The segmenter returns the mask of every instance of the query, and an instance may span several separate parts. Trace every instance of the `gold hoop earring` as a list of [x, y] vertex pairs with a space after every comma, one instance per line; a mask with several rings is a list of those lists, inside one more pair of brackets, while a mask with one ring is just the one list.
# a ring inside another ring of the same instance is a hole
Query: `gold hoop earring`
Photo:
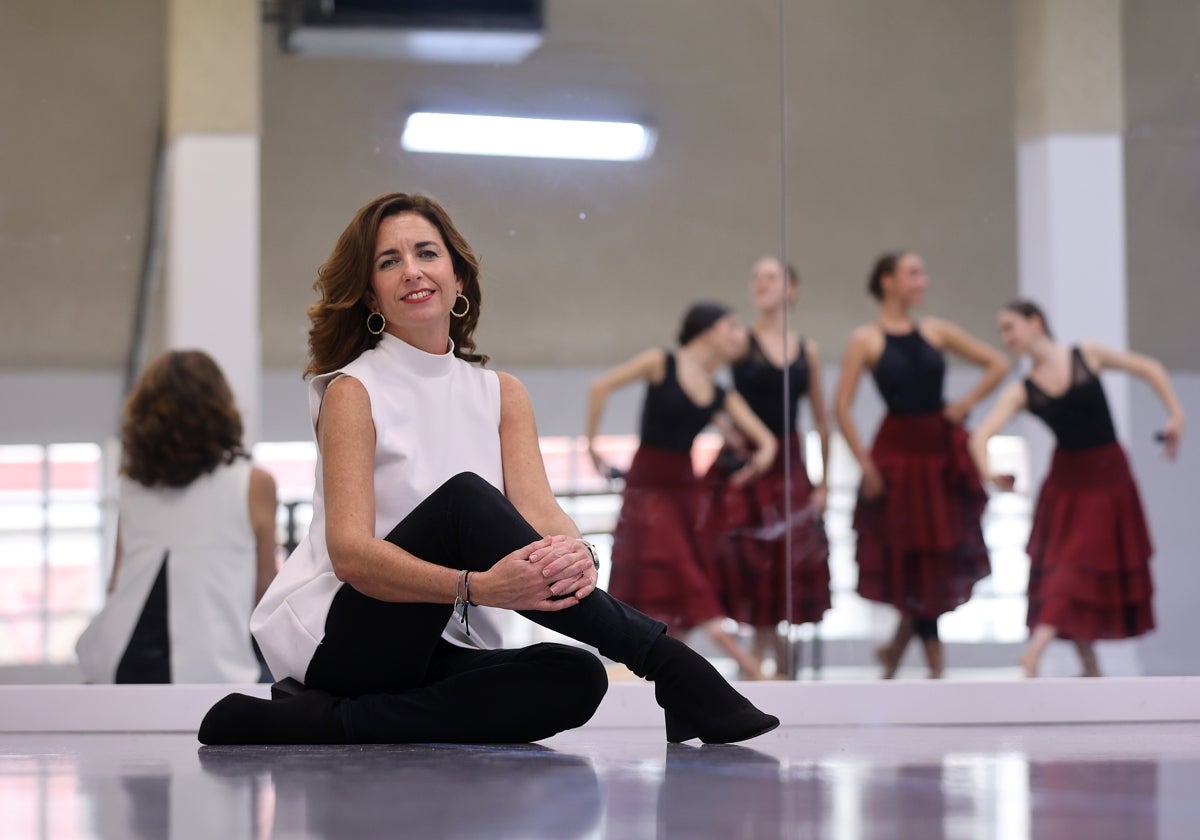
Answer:
[[[366, 323], [368, 332], [374, 335], [380, 335], [386, 327], [386, 319], [380, 310], [374, 310], [367, 316]], [[375, 317], [379, 317], [378, 329], [373, 328], [371, 320]]]
[[456, 297], [455, 302], [456, 305], [458, 299], [462, 299], [466, 305], [462, 312], [455, 311], [453, 307], [450, 311], [451, 315], [457, 318], [463, 318], [470, 312], [470, 301], [463, 293], [459, 292]]

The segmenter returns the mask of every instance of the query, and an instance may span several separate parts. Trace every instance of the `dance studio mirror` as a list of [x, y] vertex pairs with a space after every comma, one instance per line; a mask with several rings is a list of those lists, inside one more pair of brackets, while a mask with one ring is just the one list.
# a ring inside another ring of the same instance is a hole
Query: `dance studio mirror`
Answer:
[[[783, 43], [786, 253], [803, 278], [795, 328], [820, 344], [831, 414], [840, 364], [854, 328], [879, 322], [881, 308], [867, 292], [868, 274], [883, 252], [909, 249], [922, 259], [930, 282], [916, 315], [944, 318], [1005, 354], [1014, 366], [1003, 384], [969, 413], [965, 426], [977, 430], [1004, 389], [1030, 369], [1006, 351], [996, 327], [999, 309], [1018, 297], [1039, 302], [1061, 345], [1093, 342], [1146, 354], [1162, 363], [1185, 410], [1196, 404], [1196, 353], [1188, 312], [1198, 311], [1200, 287], [1194, 280], [1198, 183], [1196, 56], [1188, 41], [1197, 35], [1196, 5], [1189, 2], [1110, 3], [1030, 2], [971, 3], [912, 0], [903, 3], [809, 2], [783, 4]], [[1193, 453], [1186, 437], [1178, 460], [1169, 461], [1157, 436], [1170, 422], [1162, 401], [1141, 377], [1105, 371], [1101, 376], [1120, 443], [1128, 454], [1152, 538], [1153, 593], [1128, 594], [1128, 614], [1094, 635], [1101, 673], [1114, 676], [1196, 673], [1194, 612], [1186, 595], [1198, 585], [1191, 557], [1196, 537]], [[1015, 493], [992, 489], [982, 524], [992, 573], [976, 582], [968, 600], [939, 620], [946, 679], [1018, 679], [1027, 642], [1026, 597], [1030, 560], [1025, 551], [1041, 486], [1051, 462], [1055, 439], [1040, 420], [1023, 411], [987, 447], [990, 472], [1015, 476]], [[861, 469], [840, 434], [834, 438], [827, 517], [833, 608], [799, 639], [822, 639], [825, 679], [879, 674], [898, 617], [895, 609], [860, 597], [854, 514]], [[1120, 506], [1066, 526], [1108, 534], [1069, 596], [1083, 602], [1138, 588], [1132, 564], [1102, 571], [1121, 534]], [[869, 371], [865, 371], [850, 412], [864, 447], [869, 448], [886, 409]], [[1040, 676], [1072, 677], [1085, 669], [1071, 644], [1055, 640], [1040, 659]], [[979, 379], [982, 370], [951, 356], [944, 395], [949, 403], [964, 397]], [[914, 637], [897, 676], [924, 680], [928, 665]], [[1145, 634], [1145, 605], [1152, 605], [1156, 629]], [[801, 676], [812, 673], [810, 657], [803, 656]]]
[[[302, 371], [313, 274], [357, 206], [387, 189], [405, 189], [439, 198], [482, 260], [483, 316], [476, 340], [495, 368], [516, 372], [532, 393], [549, 478], [562, 503], [600, 550], [605, 582], [624, 482], [599, 474], [586, 447], [588, 384], [644, 349], [674, 346], [685, 311], [696, 300], [724, 303], [751, 325], [762, 318], [750, 284], [763, 257], [782, 254], [800, 273], [788, 327], [817, 344], [833, 454], [825, 471], [809, 400], [801, 404], [803, 467], [816, 484], [829, 473], [826, 515], [831, 607], [814, 623], [797, 615], [811, 583], [764, 559], [756, 584], [739, 577], [748, 550], [717, 561], [722, 595], [735, 586], [755, 604], [780, 593], [792, 604], [791, 645], [777, 671], [803, 679], [875, 679], [898, 613], [859, 596], [853, 519], [860, 470], [833, 421], [839, 369], [852, 329], [877, 319], [866, 276], [882, 251], [908, 249], [922, 257], [931, 281], [921, 313], [946, 318], [997, 349], [996, 310], [1016, 296], [1037, 298], [1064, 344], [1092, 340], [1147, 353], [1163, 362], [1186, 410], [1200, 399], [1191, 314], [1200, 310], [1195, 220], [1200, 213], [1194, 4], [1180, 0], [1131, 3], [763, 0], [728, 5], [545, 0], [542, 24], [515, 41], [523, 55], [485, 59], [476, 45], [447, 54], [364, 57], [379, 43], [280, 37], [283, 3], [263, 2], [251, 73], [196, 90], [194, 135], [248, 134], [259, 150], [245, 181], [260, 209], [251, 246], [259, 285], [260, 401], [254, 415], [255, 456], [279, 484], [278, 541], [293, 544], [307, 529], [314, 460]], [[117, 435], [127, 371], [170, 344], [166, 237], [171, 157], [156, 165], [173, 46], [186, 51], [187, 34], [167, 25], [169, 2], [122, 0], [97, 8], [50, 0], [10, 10], [0, 40], [6, 60], [3, 237], [6, 303], [0, 311], [0, 382], [6, 395], [0, 443], [0, 681], [77, 681], [73, 643], [103, 601], [115, 526]], [[1103, 375], [1119, 438], [1129, 454], [1153, 536], [1156, 632], [1097, 648], [1106, 675], [1195, 673], [1194, 564], [1183, 562], [1198, 539], [1187, 439], [1179, 462], [1167, 463], [1153, 435], [1165, 425], [1163, 406], [1143, 382]], [[947, 679], [1016, 679], [1026, 638], [1027, 533], [1054, 442], [1040, 422], [1024, 414], [990, 442], [990, 470], [1016, 476], [1015, 492], [993, 493], [982, 523], [992, 573], [975, 583], [969, 600], [939, 620]], [[410, 116], [419, 112], [636, 123], [654, 133], [643, 160], [582, 160], [416, 151], [401, 144]], [[637, 447], [644, 382], [612, 391], [594, 448], [608, 466], [627, 470]], [[862, 377], [850, 414], [868, 446], [884, 411], [870, 373]], [[730, 674], [746, 675], [714, 636], [697, 628], [688, 638]], [[816, 511], [795, 488], [790, 512], [771, 496], [773, 521], [813, 525]], [[752, 610], [717, 625], [748, 652], [759, 619]], [[1074, 652], [1056, 642], [1042, 660], [1043, 675], [1077, 674]], [[706, 474], [722, 446], [711, 426], [697, 438], [692, 467]], [[953, 401], [970, 390], [979, 370], [951, 361], [945, 393]], [[711, 516], [714, 490], [704, 489], [705, 515], [726, 529], [699, 538], [707, 547], [727, 537], [737, 519]], [[791, 569], [812, 557], [812, 527], [796, 528]], [[923, 680], [927, 669], [914, 640], [897, 676]], [[965, 425], [978, 428], [998, 391], [972, 410]], [[522, 624], [512, 641], [541, 638]]]
[[[748, 283], [757, 258], [782, 252], [780, 115], [779, 3], [761, 0], [699, 10], [689, 3], [546, 1], [527, 56], [482, 60], [472, 52], [416, 58], [362, 57], [353, 41], [323, 48], [297, 38], [285, 50], [280, 31], [281, 3], [262, 3], [259, 112], [246, 121], [245, 79], [229, 78], [224, 92], [200, 91], [194, 108], [214, 133], [250, 130], [259, 137], [261, 396], [254, 459], [274, 474], [279, 492], [279, 543], [299, 540], [308, 524], [313, 455], [302, 371], [312, 279], [353, 212], [369, 198], [392, 188], [429, 194], [443, 203], [482, 261], [483, 317], [475, 339], [492, 367], [519, 374], [532, 395], [551, 484], [606, 560], [623, 482], [598, 475], [584, 441], [588, 382], [647, 347], [673, 348], [686, 308], [696, 300], [720, 301], [750, 319]], [[5, 211], [4, 263], [8, 266], [0, 379], [13, 383], [3, 425], [1, 669], [7, 682], [77, 681], [73, 643], [104, 599], [113, 542], [121, 401], [131, 353], [141, 362], [170, 345], [168, 254], [160, 250], [172, 220], [151, 213], [167, 206], [172, 176], [169, 154], [156, 182], [156, 147], [164, 119], [172, 49], [187, 49], [187, 36], [170, 26], [171, 3], [131, 0], [84, 8], [54, 0], [13, 9], [0, 37], [7, 57], [5, 182], [13, 186]], [[409, 151], [400, 142], [407, 120], [415, 112], [631, 122], [647, 127], [655, 137], [642, 160], [583, 160]], [[611, 395], [596, 446], [617, 468], [626, 468], [637, 444], [642, 384]], [[142, 274], [151, 280], [140, 350], [135, 328]], [[720, 443], [710, 429], [696, 446], [699, 470], [713, 460]], [[242, 60], [231, 45], [228, 64]]]

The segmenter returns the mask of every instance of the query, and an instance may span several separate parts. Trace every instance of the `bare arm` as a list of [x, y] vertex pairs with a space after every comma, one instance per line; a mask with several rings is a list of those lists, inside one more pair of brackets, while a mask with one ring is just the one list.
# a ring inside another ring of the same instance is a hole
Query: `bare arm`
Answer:
[[1134, 374], [1148, 383], [1159, 397], [1168, 413], [1168, 422], [1163, 431], [1167, 454], [1172, 460], [1176, 456], [1184, 425], [1184, 414], [1164, 366], [1156, 359], [1147, 355], [1126, 351], [1121, 351], [1094, 343], [1081, 344], [1081, 349], [1093, 370], [1118, 369]]
[[815, 341], [808, 340], [806, 346], [809, 371], [809, 397], [814, 427], [819, 434], [822, 462], [822, 486], [827, 485], [830, 440], [828, 418], [826, 411], [822, 369], [818, 346]]
[[1015, 382], [1005, 389], [993, 407], [969, 438], [968, 447], [971, 456], [981, 476], [991, 478], [988, 471], [987, 444], [991, 437], [1000, 432], [1026, 405], [1027, 399], [1024, 384], [1020, 382]]
[[835, 394], [835, 415], [843, 437], [858, 463], [864, 466], [870, 463], [870, 458], [863, 446], [852, 413], [852, 407], [860, 379], [864, 371], [868, 366], [868, 357], [870, 337], [868, 327], [860, 327], [853, 332], [843, 355], [841, 370]]
[[884, 480], [869, 453], [863, 446], [852, 413], [852, 404], [862, 373], [882, 351], [882, 334], [872, 326], [863, 326], [853, 332], [843, 357], [842, 368], [835, 396], [835, 412], [843, 437], [861, 468], [862, 475], [860, 492], [865, 499], [874, 500], [885, 494], [886, 488]]
[[501, 415], [500, 432], [505, 494], [521, 514], [538, 532], [554, 541], [552, 549], [544, 555], [548, 560], [543, 570], [543, 576], [559, 580], [551, 587], [554, 595], [574, 594], [577, 600], [585, 597], [595, 589], [597, 578], [590, 551], [579, 541], [580, 532], [577, 526], [561, 508], [550, 487], [540, 449], [534, 412], [527, 390], [517, 378], [505, 373], [499, 373], [501, 392]]
[[317, 432], [318, 445], [322, 454], [324, 495], [326, 510], [326, 541], [333, 569], [338, 578], [369, 597], [395, 602], [453, 603], [456, 591], [457, 572], [421, 560], [393, 544], [375, 537], [374, 461], [375, 435], [369, 396], [364, 386], [352, 377], [342, 376], [330, 383], [323, 398]]
[[661, 381], [666, 371], [666, 356], [663, 350], [655, 348], [644, 351], [626, 362], [608, 370], [590, 384], [588, 391], [588, 402], [586, 426], [586, 434], [589, 451], [598, 471], [603, 472], [604, 466], [594, 448], [594, 443], [609, 395], [614, 391], [640, 380]]
[[725, 394], [724, 409], [738, 429], [750, 439], [754, 448], [754, 452], [749, 462], [730, 478], [735, 485], [743, 483], [756, 475], [760, 475], [768, 471], [774, 462], [778, 448], [775, 437], [736, 390]]
[[960, 423], [968, 412], [994, 391], [1008, 374], [1010, 366], [1006, 358], [999, 350], [980, 340], [951, 322], [929, 317], [922, 324], [941, 347], [964, 359], [984, 368], [983, 374], [973, 388], [962, 398], [953, 404], [955, 408], [949, 411], [953, 420]]
[[276, 559], [276, 512], [278, 504], [276, 484], [272, 476], [264, 470], [256, 467], [251, 470], [249, 486], [249, 510], [250, 520], [256, 543], [256, 574], [255, 603], [260, 600], [277, 572]]
[[722, 436], [726, 445], [739, 454], [744, 455], [748, 449], [746, 438], [738, 429], [730, 417], [724, 412], [719, 412], [713, 417], [712, 424]]
[[500, 432], [505, 494], [527, 521], [541, 534], [579, 537], [580, 533], [576, 525], [559, 506], [548, 481], [540, 449], [533, 407], [527, 390], [517, 378], [507, 373], [498, 373], [501, 393], [501, 411]]

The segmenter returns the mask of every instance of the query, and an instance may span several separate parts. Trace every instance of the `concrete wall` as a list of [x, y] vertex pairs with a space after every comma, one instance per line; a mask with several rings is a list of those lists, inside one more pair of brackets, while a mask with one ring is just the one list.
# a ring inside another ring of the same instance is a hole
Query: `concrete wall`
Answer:
[[[312, 60], [280, 55], [269, 32], [264, 44], [263, 229], [264, 356], [268, 367], [301, 366], [310, 280], [355, 207], [386, 188], [428, 191], [443, 200], [484, 259], [484, 315], [479, 345], [504, 365], [609, 365], [645, 346], [667, 342], [688, 301], [715, 296], [743, 306], [750, 265], [758, 255], [783, 251], [783, 215], [787, 215], [787, 251], [805, 278], [799, 325], [835, 354], [853, 325], [873, 315], [864, 290], [866, 272], [878, 251], [904, 245], [925, 253], [936, 285], [929, 308], [990, 336], [994, 306], [1016, 291], [1015, 190], [1011, 17], [1005, 4], [965, 4], [949, 0], [913, 0], [903, 9], [868, 1], [786, 3], [781, 24], [778, 4], [759, 1], [709, 9], [701, 21], [689, 3], [639, 4], [635, 32], [624, 4], [552, 3], [546, 45], [521, 67], [500, 69]], [[656, 155], [644, 163], [551, 162], [408, 154], [398, 149], [399, 128], [408, 111], [418, 107], [558, 115], [594, 114], [645, 118], [660, 130]]]
[[1125, 160], [1130, 346], [1160, 357], [1170, 367], [1200, 371], [1200, 342], [1196, 327], [1200, 304], [1200, 119], [1200, 5], [1195, 0], [1131, 0], [1125, 3], [1123, 37], [1125, 112]]

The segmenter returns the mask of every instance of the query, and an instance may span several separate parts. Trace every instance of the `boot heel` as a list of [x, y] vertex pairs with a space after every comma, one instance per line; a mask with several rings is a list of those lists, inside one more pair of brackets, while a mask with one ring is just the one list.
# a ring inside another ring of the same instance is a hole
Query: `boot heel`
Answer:
[[666, 738], [669, 743], [681, 743], [699, 737], [695, 730], [676, 715], [670, 711], [664, 710], [666, 733]]

